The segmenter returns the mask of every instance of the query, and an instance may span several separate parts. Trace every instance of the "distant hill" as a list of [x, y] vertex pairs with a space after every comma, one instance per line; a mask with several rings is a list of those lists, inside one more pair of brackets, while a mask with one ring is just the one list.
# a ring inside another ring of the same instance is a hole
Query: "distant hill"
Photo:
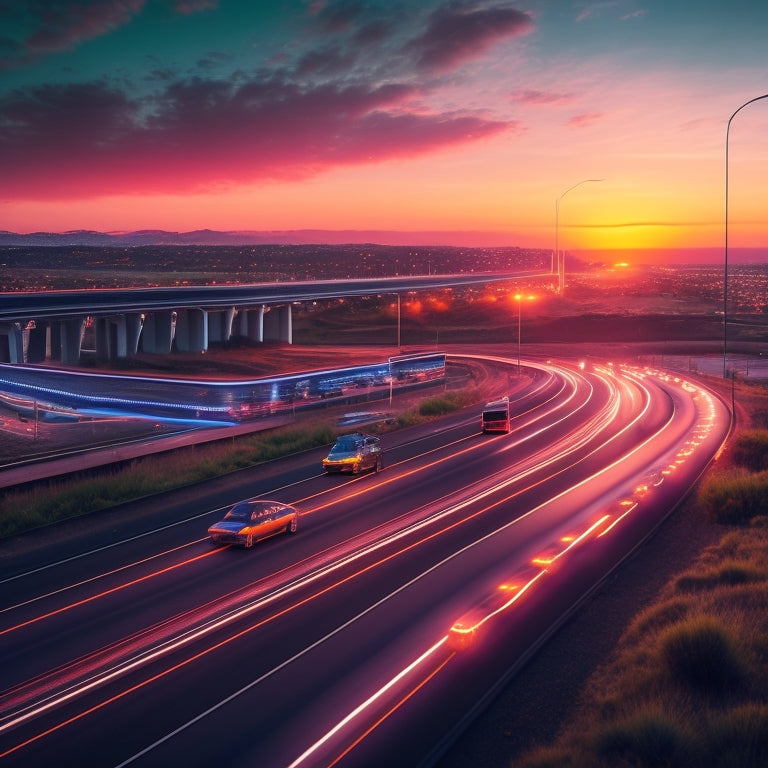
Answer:
[[23, 234], [0, 230], [0, 247], [29, 246], [67, 246], [126, 247], [146, 245], [198, 245], [202, 246], [221, 245], [285, 245], [373, 243], [385, 245], [428, 245], [459, 244], [471, 247], [507, 247], [515, 245], [507, 241], [504, 233], [426, 231], [408, 232], [377, 230], [309, 230], [263, 231], [219, 231], [204, 229], [186, 232], [173, 232], [161, 230], [142, 230], [126, 232], [102, 232], [87, 230], [77, 230], [58, 233], [38, 232]]
[[[0, 247], [62, 247], [79, 246], [102, 247], [166, 246], [339, 245], [372, 244], [384, 246], [454, 247], [463, 248], [517, 248], [516, 244], [508, 242], [508, 233], [481, 231], [415, 231], [373, 230], [321, 230], [317, 229], [258, 231], [220, 231], [205, 229], [183, 232], [147, 229], [127, 232], [103, 232], [88, 230], [76, 230], [58, 233], [40, 232], [22, 234], [0, 230]], [[717, 264], [723, 262], [723, 247], [714, 247], [639, 249], [575, 249], [570, 252], [586, 263], [602, 262], [608, 265], [628, 260], [632, 265], [647, 264]], [[736, 264], [768, 264], [768, 248], [740, 247], [730, 249], [730, 262]], [[541, 248], [521, 248], [530, 251], [545, 251], [549, 249], [547, 245]]]

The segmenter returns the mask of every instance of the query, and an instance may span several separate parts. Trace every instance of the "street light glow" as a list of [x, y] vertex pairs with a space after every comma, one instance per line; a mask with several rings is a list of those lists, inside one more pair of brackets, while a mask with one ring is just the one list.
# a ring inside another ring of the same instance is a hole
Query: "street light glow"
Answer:
[[523, 299], [531, 300], [535, 300], [537, 297], [533, 295], [524, 296], [518, 292], [514, 297], [517, 302], [518, 308], [518, 316], [517, 363], [517, 369], [518, 375], [520, 375], [521, 369], [521, 310]]
[[584, 179], [565, 190], [555, 202], [555, 249], [553, 254], [552, 267], [552, 272], [554, 275], [555, 267], [555, 263], [557, 263], [558, 270], [558, 293], [562, 295], [564, 292], [564, 257], [560, 259], [559, 248], [559, 206], [560, 202], [569, 192], [586, 183], [603, 181], [605, 179]]

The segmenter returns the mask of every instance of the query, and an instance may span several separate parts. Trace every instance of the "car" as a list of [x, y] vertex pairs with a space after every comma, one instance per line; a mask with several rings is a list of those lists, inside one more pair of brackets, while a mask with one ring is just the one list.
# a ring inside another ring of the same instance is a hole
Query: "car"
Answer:
[[357, 432], [340, 436], [322, 463], [323, 469], [328, 473], [339, 473], [348, 472], [352, 474], [357, 474], [364, 470], [370, 469], [376, 472], [381, 471], [383, 464], [383, 453], [378, 437]]
[[297, 531], [299, 514], [297, 509], [290, 505], [275, 501], [260, 499], [250, 499], [239, 502], [229, 509], [223, 519], [208, 528], [208, 534], [215, 545], [231, 544], [251, 548], [256, 541], [284, 532], [292, 534]]

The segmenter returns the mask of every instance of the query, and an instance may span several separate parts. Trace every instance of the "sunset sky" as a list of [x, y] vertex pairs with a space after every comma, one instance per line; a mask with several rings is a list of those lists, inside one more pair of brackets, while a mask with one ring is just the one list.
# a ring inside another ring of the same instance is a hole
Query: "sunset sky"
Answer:
[[[723, 243], [726, 127], [729, 116], [746, 101], [768, 93], [768, 3], [751, 0], [522, 0], [418, 0], [0, 0], [0, 229], [18, 232], [75, 230], [369, 230], [434, 234], [434, 242], [553, 248], [556, 200], [560, 199], [559, 246], [574, 249], [718, 247]], [[735, 247], [768, 247], [768, 102], [766, 98], [748, 106], [733, 120], [730, 136], [730, 242]]]

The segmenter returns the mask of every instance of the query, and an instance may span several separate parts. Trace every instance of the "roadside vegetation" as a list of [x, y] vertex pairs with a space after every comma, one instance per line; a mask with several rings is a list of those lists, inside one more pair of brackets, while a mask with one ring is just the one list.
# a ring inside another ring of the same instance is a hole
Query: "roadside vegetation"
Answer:
[[[8, 490], [0, 499], [0, 537], [8, 536], [81, 515], [99, 511], [127, 502], [201, 482], [291, 454], [332, 444], [343, 430], [326, 422], [306, 420], [299, 426], [284, 427], [144, 457], [107, 468], [102, 468]], [[384, 432], [417, 424], [482, 400], [482, 393], [474, 387], [426, 398], [399, 414], [394, 424], [372, 424], [365, 427], [368, 432]]]
[[519, 768], [685, 768], [702, 765], [730, 768], [763, 768], [768, 758], [768, 510], [768, 429], [762, 428], [737, 433], [724, 459], [723, 465], [706, 476], [690, 501], [702, 515], [727, 527], [719, 544], [703, 551], [697, 561], [670, 582], [651, 605], [637, 615], [626, 630], [610, 661], [590, 677], [574, 714], [555, 743], [534, 749], [514, 764]]

